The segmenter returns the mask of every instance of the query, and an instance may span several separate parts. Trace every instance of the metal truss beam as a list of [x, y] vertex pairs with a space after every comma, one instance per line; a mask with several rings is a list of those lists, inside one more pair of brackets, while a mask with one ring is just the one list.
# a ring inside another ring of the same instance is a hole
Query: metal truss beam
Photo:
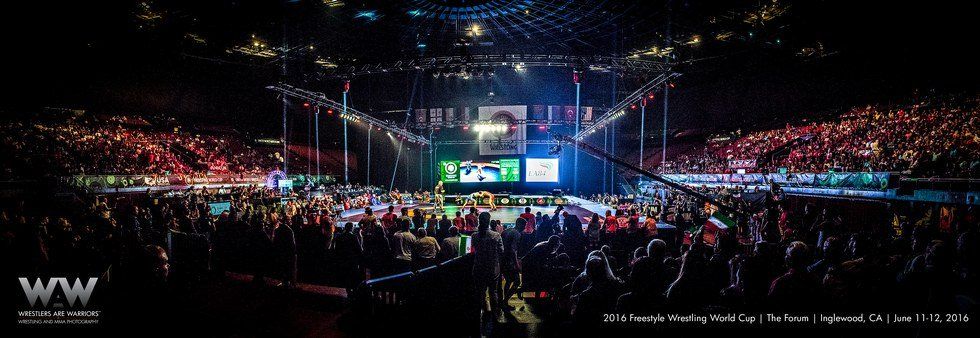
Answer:
[[437, 146], [444, 145], [462, 145], [485, 144], [558, 144], [558, 142], [553, 140], [508, 140], [504, 141], [494, 140], [447, 140], [445, 141], [434, 141], [433, 145]]
[[573, 138], [580, 141], [585, 137], [593, 133], [619, 117], [625, 114], [627, 108], [632, 104], [637, 102], [642, 99], [644, 95], [651, 91], [658, 86], [681, 74], [668, 71], [661, 74], [652, 80], [648, 82], [627, 96], [604, 114], [596, 119], [594, 123], [578, 132]]
[[[393, 122], [381, 120], [359, 111], [348, 106], [346, 111], [348, 115], [352, 116], [355, 120], [365, 122], [374, 127], [380, 128], [406, 140], [407, 141], [424, 145], [429, 145], [430, 143], [428, 139], [398, 126]], [[344, 105], [327, 98], [323, 93], [310, 91], [292, 86], [287, 84], [280, 84], [268, 86], [266, 88], [284, 95], [308, 101], [313, 105], [329, 108], [339, 112], [343, 111]]]
[[663, 62], [616, 57], [602, 56], [579, 56], [538, 54], [534, 55], [516, 54], [490, 54], [484, 55], [429, 57], [360, 65], [339, 66], [327, 70], [326, 77], [348, 78], [366, 75], [400, 72], [418, 70], [426, 70], [459, 67], [555, 67], [578, 68], [582, 70], [599, 71], [610, 71], [619, 70], [641, 72], [668, 72], [671, 66]]
[[744, 212], [704, 194], [657, 174], [653, 173], [634, 164], [608, 153], [603, 150], [577, 139], [556, 133], [552, 135], [553, 139], [561, 144], [570, 144], [598, 159], [603, 160], [607, 160], [626, 169], [631, 170], [641, 175], [661, 183], [672, 188], [694, 197], [699, 200], [716, 206], [721, 210], [742, 216], [746, 216]]
[[[490, 124], [497, 123], [496, 121], [488, 120], [468, 120], [464, 121], [460, 120], [455, 120], [453, 121], [429, 122], [415, 122], [415, 127], [423, 129], [426, 128], [452, 128], [466, 126], [473, 126], [479, 124]], [[575, 126], [575, 120], [568, 121], [560, 120], [537, 120], [526, 119], [522, 120], [514, 120], [514, 125], [538, 125], [557, 126], [568, 125]], [[592, 123], [591, 121], [583, 121], [582, 125], [588, 125]]]

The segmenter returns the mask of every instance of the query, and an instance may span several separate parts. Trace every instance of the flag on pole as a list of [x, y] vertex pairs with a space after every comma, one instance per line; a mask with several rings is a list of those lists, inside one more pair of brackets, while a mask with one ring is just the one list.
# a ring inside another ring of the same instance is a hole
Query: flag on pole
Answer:
[[467, 235], [460, 235], [459, 247], [458, 249], [460, 257], [468, 253], [472, 252], [472, 237]]
[[709, 245], [715, 245], [718, 234], [726, 232], [729, 228], [733, 228], [736, 226], [736, 222], [720, 212], [714, 212], [710, 218], [705, 223], [702, 231], [703, 233], [704, 242]]

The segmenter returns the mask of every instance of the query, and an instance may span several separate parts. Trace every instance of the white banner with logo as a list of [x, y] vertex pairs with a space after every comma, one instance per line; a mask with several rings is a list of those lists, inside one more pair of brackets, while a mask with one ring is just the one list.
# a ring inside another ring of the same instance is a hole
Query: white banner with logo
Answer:
[[526, 170], [525, 172], [526, 182], [559, 182], [559, 161], [555, 158], [526, 158]]

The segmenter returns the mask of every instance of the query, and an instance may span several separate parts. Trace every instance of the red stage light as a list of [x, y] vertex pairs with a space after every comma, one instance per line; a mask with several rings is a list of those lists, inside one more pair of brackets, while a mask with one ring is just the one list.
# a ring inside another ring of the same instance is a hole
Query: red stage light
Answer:
[[547, 128], [547, 126], [545, 125], [539, 125], [538, 128], [540, 130], [546, 130]]
[[469, 130], [469, 126], [467, 125], [463, 125], [463, 130]]
[[305, 108], [309, 108], [310, 107], [310, 103], [308, 102], [304, 102], [303, 105]]
[[334, 112], [333, 109], [328, 109], [327, 111], [328, 115], [333, 115]]
[[630, 107], [631, 110], [636, 110], [637, 106], [636, 104], [632, 104]]
[[671, 82], [671, 83], [668, 84], [670, 88], [675, 88], [675, 84]]

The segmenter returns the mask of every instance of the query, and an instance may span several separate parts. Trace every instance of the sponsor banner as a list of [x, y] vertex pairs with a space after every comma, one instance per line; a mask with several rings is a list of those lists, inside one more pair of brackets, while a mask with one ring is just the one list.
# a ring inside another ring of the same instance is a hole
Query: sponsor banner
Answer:
[[460, 173], [459, 169], [460, 161], [440, 161], [440, 180], [446, 183], [458, 183], [460, 180]]
[[[260, 184], [266, 182], [266, 176], [258, 175], [77, 175], [62, 178], [62, 181], [68, 186], [73, 188], [98, 190], [122, 188], [146, 188], [193, 185], [254, 184]], [[334, 181], [334, 177], [325, 175], [320, 179], [324, 184]], [[296, 176], [297, 180], [304, 182], [311, 177]]]
[[559, 161], [555, 158], [526, 158], [526, 169], [525, 174], [526, 182], [559, 182]]
[[486, 106], [484, 107], [479, 107], [478, 113], [480, 121], [489, 121], [495, 124], [500, 124], [509, 126], [504, 132], [498, 133], [481, 133], [479, 137], [483, 140], [492, 142], [484, 142], [480, 144], [480, 155], [503, 155], [526, 154], [526, 144], [522, 142], [526, 139], [526, 124], [516, 122], [526, 120], [527, 114], [527, 106]]
[[761, 174], [668, 174], [662, 176], [678, 183], [697, 184], [725, 184], [764, 185], [772, 183], [777, 183], [783, 186], [809, 188], [824, 188], [884, 191], [888, 188], [890, 173], [884, 172], [845, 172], [843, 173], [791, 173], [785, 174], [779, 173]]
[[729, 167], [736, 169], [748, 169], [756, 167], [756, 159], [736, 159], [734, 160], [729, 160]]

